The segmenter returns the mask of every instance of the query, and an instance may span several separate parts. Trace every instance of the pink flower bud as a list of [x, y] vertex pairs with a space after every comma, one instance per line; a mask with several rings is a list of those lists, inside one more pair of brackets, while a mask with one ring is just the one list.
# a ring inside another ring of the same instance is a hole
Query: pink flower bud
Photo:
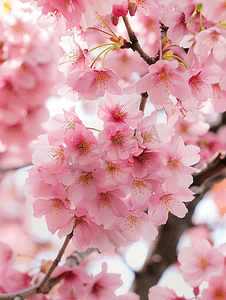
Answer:
[[130, 15], [133, 16], [134, 16], [137, 10], [137, 3], [133, 1], [129, 1], [129, 9], [128, 7]]
[[111, 21], [114, 26], [117, 26], [119, 21], [119, 17], [114, 17], [116, 16], [111, 15]]

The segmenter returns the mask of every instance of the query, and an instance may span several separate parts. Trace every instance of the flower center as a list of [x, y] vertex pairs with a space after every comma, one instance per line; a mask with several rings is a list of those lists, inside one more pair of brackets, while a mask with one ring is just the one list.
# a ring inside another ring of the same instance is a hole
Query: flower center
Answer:
[[104, 86], [108, 80], [109, 75], [103, 72], [104, 71], [99, 71], [101, 72], [98, 72], [98, 74], [96, 78], [96, 82], [101, 88], [103, 84]]
[[119, 145], [123, 144], [123, 140], [125, 139], [124, 135], [120, 132], [118, 131], [115, 136], [112, 136], [111, 139], [112, 142], [111, 145]]
[[197, 75], [193, 76], [189, 79], [189, 83], [192, 87], [194, 92], [198, 93], [197, 92], [197, 91], [200, 92], [202, 91], [202, 87], [204, 87], [202, 85], [203, 81], [199, 79], [200, 75], [199, 77], [200, 71]]
[[204, 271], [208, 265], [208, 263], [205, 259], [201, 258], [200, 261], [200, 266], [201, 266]]
[[109, 174], [111, 179], [112, 178], [117, 174], [118, 174], [119, 169], [119, 165], [116, 164], [108, 161], [107, 162], [106, 161], [107, 165], [105, 169], [105, 170], [108, 176]]
[[87, 172], [79, 176], [78, 181], [80, 181], [80, 183], [81, 183], [85, 186], [86, 186], [94, 179], [91, 172]]
[[52, 157], [51, 158], [52, 160], [56, 160], [60, 159], [63, 155], [64, 151], [60, 150], [57, 150], [53, 148], [50, 148], [52, 149], [48, 152], [50, 152]]
[[128, 228], [133, 228], [134, 225], [136, 228], [139, 228], [140, 226], [139, 218], [133, 215], [130, 215], [130, 217], [129, 215], [125, 221], [126, 225], [130, 227]]
[[159, 82], [163, 83], [163, 85], [164, 83], [166, 88], [170, 87], [169, 86], [169, 84], [168, 80], [169, 82], [169, 77], [172, 75], [168, 73], [163, 69], [158, 75]]
[[122, 104], [121, 106], [117, 106], [114, 108], [115, 109], [111, 111], [111, 119], [116, 122], [122, 122], [124, 118], [126, 115], [125, 109], [126, 110]]
[[104, 208], [107, 208], [105, 207], [109, 206], [110, 203], [112, 203], [112, 201], [114, 197], [114, 196], [110, 194], [107, 192], [105, 193], [100, 193], [100, 206]]
[[223, 298], [224, 297], [224, 293], [221, 291], [219, 290], [215, 292], [213, 296], [218, 299]]
[[79, 49], [80, 50], [75, 51], [77, 50], [72, 50], [69, 54], [69, 58], [72, 63], [77, 65], [77, 64], [81, 63], [84, 59], [84, 57], [83, 52]]
[[81, 139], [80, 143], [75, 147], [78, 151], [80, 154], [86, 153], [91, 151], [89, 150], [91, 149], [89, 149], [92, 144], [92, 142], [87, 142], [86, 140], [82, 139]]
[[174, 169], [179, 169], [181, 167], [181, 163], [179, 158], [174, 158], [176, 159], [170, 159], [172, 160], [168, 161], [167, 165], [169, 166], [171, 170]]
[[137, 187], [139, 189], [139, 193], [142, 193], [141, 187], [146, 188], [147, 187], [145, 183], [141, 180], [134, 180], [134, 191]]

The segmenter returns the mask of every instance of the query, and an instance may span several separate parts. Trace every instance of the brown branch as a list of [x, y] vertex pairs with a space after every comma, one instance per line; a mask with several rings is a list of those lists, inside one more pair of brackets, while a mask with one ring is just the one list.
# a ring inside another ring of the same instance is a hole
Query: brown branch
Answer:
[[195, 174], [192, 185], [189, 187], [195, 192], [196, 192], [200, 193], [205, 187], [205, 183], [221, 175], [226, 177], [226, 172], [225, 167], [226, 169], [226, 152], [221, 151], [217, 151], [213, 157], [204, 165], [201, 171], [201, 172]]
[[148, 95], [148, 93], [146, 92], [144, 93], [142, 93], [141, 96], [141, 101], [139, 109], [140, 110], [144, 112], [145, 106], [147, 101]]
[[132, 29], [127, 16], [123, 16], [125, 17], [122, 17], [128, 33], [129, 37], [131, 43], [130, 48], [132, 48], [133, 51], [137, 51], [139, 54], [148, 65], [151, 65], [155, 63], [159, 58], [157, 57], [151, 57], [146, 53], [144, 51], [140, 45], [136, 36]]
[[140, 300], [148, 300], [148, 288], [157, 284], [163, 273], [168, 267], [177, 262], [177, 245], [181, 236], [186, 230], [194, 226], [192, 222], [192, 216], [197, 205], [202, 199], [205, 194], [212, 186], [215, 182], [220, 181], [226, 176], [226, 156], [225, 152], [221, 152], [219, 151], [212, 157], [206, 165], [205, 163], [203, 170], [199, 173], [193, 174], [194, 181], [190, 188], [193, 190], [199, 188], [199, 192], [196, 193], [194, 200], [187, 204], [188, 212], [183, 219], [178, 218], [170, 213], [167, 223], [159, 228], [159, 233], [156, 245], [151, 255], [153, 257], [158, 257], [158, 260], [153, 260], [146, 264], [142, 270], [135, 273], [135, 292], [141, 296]]
[[[66, 236], [64, 243], [59, 251], [57, 256], [55, 260], [53, 262], [46, 274], [44, 278], [40, 283], [16, 293], [6, 294], [1, 294], [0, 297], [1, 300], [13, 300], [18, 297], [20, 299], [26, 299], [34, 296], [41, 293], [48, 293], [52, 287], [62, 279], [49, 278], [54, 270], [58, 265], [61, 260], [62, 257], [69, 242], [73, 236], [73, 234], [74, 228], [71, 233]], [[48, 283], [49, 281], [50, 285], [48, 287]], [[54, 285], [53, 284], [54, 281]]]

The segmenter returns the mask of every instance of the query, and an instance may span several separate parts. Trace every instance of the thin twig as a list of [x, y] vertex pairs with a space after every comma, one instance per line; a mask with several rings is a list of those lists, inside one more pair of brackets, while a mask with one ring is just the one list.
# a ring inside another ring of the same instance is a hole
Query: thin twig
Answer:
[[146, 53], [144, 51], [140, 45], [136, 36], [132, 29], [127, 16], [123, 16], [125, 17], [122, 17], [128, 33], [130, 39], [131, 45], [131, 47], [133, 51], [137, 51], [139, 54], [148, 65], [151, 65], [155, 63], [159, 58], [157, 57], [151, 57]]
[[67, 235], [67, 236], [63, 245], [58, 254], [56, 258], [53, 262], [46, 274], [44, 278], [40, 284], [39, 285], [38, 289], [42, 292], [42, 290], [45, 285], [53, 272], [58, 265], [61, 260], [62, 257], [68, 244], [73, 236], [73, 234], [74, 228], [71, 233]]

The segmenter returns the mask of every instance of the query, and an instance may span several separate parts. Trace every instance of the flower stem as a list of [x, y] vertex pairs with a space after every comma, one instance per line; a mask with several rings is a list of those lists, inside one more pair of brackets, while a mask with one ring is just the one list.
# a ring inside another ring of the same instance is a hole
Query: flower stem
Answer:
[[113, 49], [112, 45], [111, 47], [109, 47], [100, 52], [96, 58], [94, 60], [90, 66], [91, 69], [95, 63], [100, 56], [106, 51], [109, 52], [109, 50]]
[[98, 28], [93, 27], [89, 27], [86, 29], [91, 29], [96, 30], [111, 36], [112, 37], [116, 35], [113, 35], [105, 31]]
[[175, 55], [166, 55], [162, 58], [166, 57], [164, 58], [168, 58], [169, 56], [169, 58], [173, 57], [177, 59], [183, 63], [181, 64], [185, 65], [183, 66], [186, 67], [186, 69], [190, 69], [189, 68], [187, 65], [184, 60], [179, 57]]
[[114, 46], [114, 43], [108, 43], [100, 45], [99, 45], [88, 51], [88, 54], [97, 49], [104, 46], [110, 46], [110, 45]]

